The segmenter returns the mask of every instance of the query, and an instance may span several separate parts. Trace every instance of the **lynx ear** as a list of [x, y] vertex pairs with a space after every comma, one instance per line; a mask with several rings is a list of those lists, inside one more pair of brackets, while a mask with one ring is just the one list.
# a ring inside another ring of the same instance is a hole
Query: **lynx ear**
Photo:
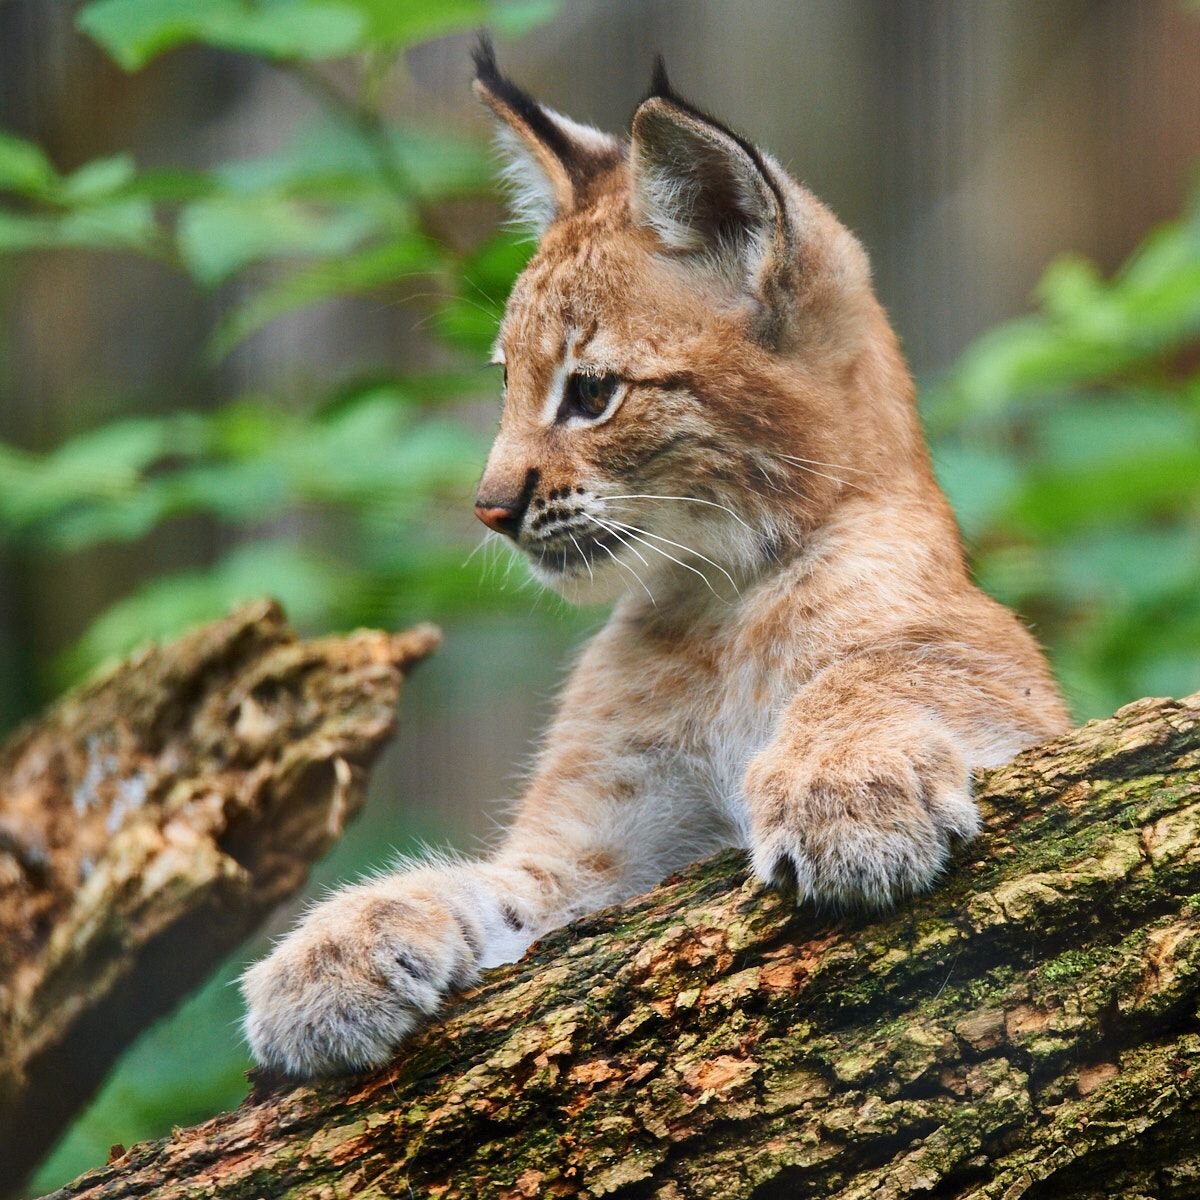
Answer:
[[618, 139], [570, 119], [539, 103], [498, 71], [493, 44], [483, 35], [472, 55], [476, 73], [473, 88], [497, 119], [497, 138], [504, 160], [503, 176], [510, 188], [510, 204], [516, 220], [538, 236], [557, 217], [570, 212], [585, 199], [590, 182], [620, 161], [624, 152]]
[[631, 206], [634, 220], [653, 231], [667, 252], [698, 256], [734, 272], [766, 301], [791, 270], [795, 255], [795, 240], [782, 171], [747, 141], [673, 93], [660, 57], [656, 63], [651, 92], [636, 110], [632, 123], [631, 170]]

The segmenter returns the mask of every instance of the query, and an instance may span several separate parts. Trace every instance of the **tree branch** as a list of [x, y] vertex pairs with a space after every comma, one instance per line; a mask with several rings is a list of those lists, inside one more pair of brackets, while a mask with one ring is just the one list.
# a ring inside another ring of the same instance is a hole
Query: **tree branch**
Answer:
[[127, 1041], [199, 983], [279, 902], [294, 892], [360, 806], [368, 767], [393, 732], [402, 676], [437, 644], [437, 632], [425, 627], [397, 636], [369, 632], [308, 642], [296, 641], [277, 606], [265, 602], [142, 655], [67, 698], [0, 751], [0, 1175], [14, 1186], [84, 1103]]
[[239, 1110], [132, 1150], [58, 1193], [57, 1198], [412, 1197], [840, 1197], [1194, 1197], [1200, 1194], [1200, 1148], [1194, 1136], [1200, 1089], [1200, 699], [1142, 702], [1022, 757], [980, 781], [987, 830], [937, 891], [876, 920], [822, 917], [748, 880], [741, 856], [730, 853], [690, 869], [648, 895], [560, 931], [455, 1003], [382, 1074], [293, 1088], [262, 1079]]

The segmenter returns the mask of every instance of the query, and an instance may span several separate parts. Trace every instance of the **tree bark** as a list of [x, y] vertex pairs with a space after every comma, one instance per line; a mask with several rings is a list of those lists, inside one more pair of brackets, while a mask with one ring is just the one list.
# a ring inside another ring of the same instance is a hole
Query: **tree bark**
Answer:
[[280, 902], [302, 885], [311, 863], [329, 847], [361, 804], [367, 768], [393, 731], [403, 675], [435, 646], [438, 634], [428, 627], [397, 636], [371, 632], [307, 642], [295, 640], [276, 605], [262, 602], [126, 663], [70, 696], [0, 749], [0, 1179], [15, 1186], [87, 1099], [127, 1041], [194, 987]]
[[960, 858], [940, 889], [878, 919], [821, 916], [749, 881], [740, 855], [728, 853], [676, 876], [650, 894], [562, 930], [455, 1002], [382, 1073], [298, 1088], [262, 1079], [239, 1110], [126, 1152], [54, 1196], [72, 1198], [530, 1197], [539, 1196], [770, 1197], [1175, 1198], [1200, 1196], [1200, 1021], [1200, 701], [1145, 700], [1028, 753], [979, 781], [987, 832]]

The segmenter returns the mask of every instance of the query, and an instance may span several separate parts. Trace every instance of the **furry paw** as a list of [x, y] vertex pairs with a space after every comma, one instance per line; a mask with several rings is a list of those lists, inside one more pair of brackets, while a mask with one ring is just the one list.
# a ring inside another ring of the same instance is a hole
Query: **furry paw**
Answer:
[[887, 907], [903, 896], [929, 889], [944, 869], [954, 839], [970, 840], [978, 831], [978, 814], [970, 794], [970, 777], [963, 758], [936, 724], [919, 722], [905, 736], [873, 737], [868, 733], [795, 756], [772, 745], [751, 763], [744, 783], [751, 821], [751, 860], [754, 873], [766, 883], [794, 886], [799, 896], [837, 909]]
[[309, 1077], [377, 1066], [388, 1060], [406, 1036], [438, 1007], [443, 995], [470, 982], [478, 972], [481, 931], [467, 904], [450, 901], [455, 889], [437, 885], [435, 872], [420, 872], [348, 888], [314, 909], [265, 959], [249, 969], [241, 979], [246, 1006], [245, 1034], [258, 1063], [295, 1077]]

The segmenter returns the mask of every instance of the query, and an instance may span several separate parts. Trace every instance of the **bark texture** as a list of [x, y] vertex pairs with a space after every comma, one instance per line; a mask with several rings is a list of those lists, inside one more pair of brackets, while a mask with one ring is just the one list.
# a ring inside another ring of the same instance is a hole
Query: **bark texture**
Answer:
[[1036, 750], [979, 781], [988, 832], [963, 856], [940, 889], [876, 920], [822, 917], [752, 883], [735, 853], [700, 864], [645, 897], [565, 929], [455, 1003], [382, 1074], [289, 1088], [262, 1079], [238, 1111], [127, 1151], [56, 1197], [254, 1198], [619, 1196], [624, 1197], [770, 1197], [1175, 1198], [1200, 1196], [1200, 1020], [1200, 695], [1184, 701], [1145, 700]]
[[330, 846], [360, 805], [368, 766], [392, 732], [403, 674], [436, 645], [437, 632], [427, 628], [396, 636], [370, 632], [306, 642], [295, 640], [277, 606], [263, 602], [128, 662], [70, 696], [0, 750], [0, 1179], [12, 1186], [33, 1165], [92, 1092], [125, 1043], [201, 981], [272, 908], [303, 884], [310, 864]]

